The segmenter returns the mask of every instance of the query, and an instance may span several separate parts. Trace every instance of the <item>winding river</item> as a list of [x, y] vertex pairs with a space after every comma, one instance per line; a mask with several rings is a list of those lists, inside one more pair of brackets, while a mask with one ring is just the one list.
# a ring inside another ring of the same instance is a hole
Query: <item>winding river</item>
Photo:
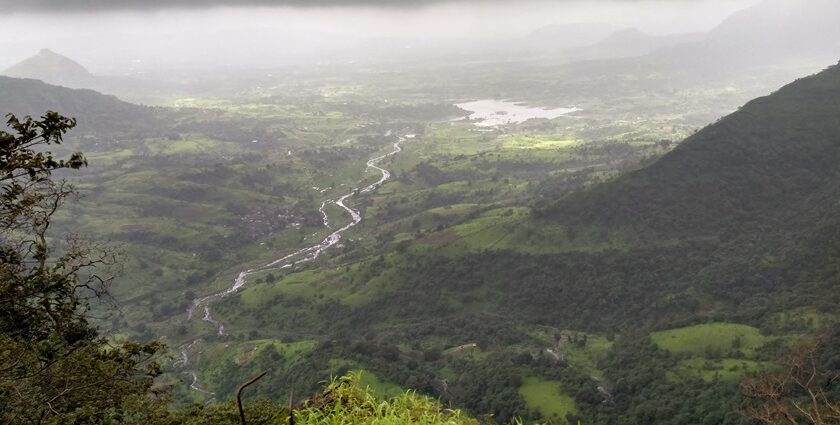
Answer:
[[[187, 310], [187, 321], [192, 320], [197, 310], [203, 312], [202, 320], [211, 324], [216, 330], [217, 334], [221, 336], [226, 334], [225, 326], [222, 322], [214, 318], [212, 312], [212, 303], [240, 291], [247, 283], [248, 277], [255, 273], [269, 269], [287, 269], [299, 264], [312, 261], [318, 258], [328, 249], [336, 245], [341, 240], [343, 233], [361, 223], [362, 217], [359, 211], [347, 206], [345, 202], [359, 193], [370, 193], [376, 190], [391, 178], [391, 172], [379, 166], [382, 161], [402, 151], [402, 145], [415, 135], [398, 136], [398, 141], [393, 144], [393, 150], [385, 154], [371, 159], [366, 163], [367, 167], [382, 173], [378, 181], [363, 188], [354, 188], [348, 193], [338, 198], [324, 201], [319, 210], [323, 217], [324, 227], [332, 229], [325, 208], [328, 203], [334, 203], [346, 211], [351, 216], [351, 222], [331, 233], [318, 244], [304, 248], [259, 267], [241, 271], [229, 287], [221, 291], [194, 299]], [[192, 377], [191, 389], [211, 397], [215, 395], [201, 387], [196, 371], [190, 369], [190, 351], [202, 340], [198, 339], [178, 347], [182, 358], [175, 364], [184, 367], [184, 372]]]

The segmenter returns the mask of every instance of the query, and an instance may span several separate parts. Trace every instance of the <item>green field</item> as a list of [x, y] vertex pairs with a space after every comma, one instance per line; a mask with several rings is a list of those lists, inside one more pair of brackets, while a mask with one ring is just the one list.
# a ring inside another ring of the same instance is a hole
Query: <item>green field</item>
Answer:
[[758, 329], [745, 325], [730, 323], [711, 323], [651, 333], [651, 338], [656, 345], [672, 353], [681, 354], [689, 354], [699, 356], [706, 356], [712, 353], [726, 353], [737, 351], [748, 357], [754, 355], [757, 349], [773, 339], [762, 335]]
[[557, 381], [544, 380], [536, 377], [527, 377], [519, 389], [519, 393], [525, 400], [529, 408], [537, 410], [547, 419], [565, 422], [566, 415], [573, 414], [577, 411], [574, 398], [562, 392], [562, 384]]

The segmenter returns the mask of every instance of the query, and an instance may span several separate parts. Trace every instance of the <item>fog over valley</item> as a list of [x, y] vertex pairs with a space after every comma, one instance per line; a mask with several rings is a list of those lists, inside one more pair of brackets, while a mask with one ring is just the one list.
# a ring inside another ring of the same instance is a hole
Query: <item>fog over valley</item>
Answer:
[[68, 8], [31, 7], [0, 15], [5, 55], [2, 65], [9, 65], [47, 47], [75, 58], [94, 71], [111, 73], [148, 72], [161, 68], [274, 66], [303, 63], [328, 63], [387, 58], [391, 53], [408, 58], [415, 49], [426, 55], [439, 48], [451, 54], [475, 50], [489, 50], [532, 35], [545, 27], [584, 23], [601, 25], [599, 32], [575, 42], [575, 30], [563, 35], [563, 40], [552, 40], [552, 34], [543, 34], [538, 41], [576, 47], [597, 42], [616, 30], [633, 27], [654, 35], [710, 30], [729, 14], [755, 2], [751, 0], [737, 1], [699, 1], [549, 2], [449, 2], [381, 8], [366, 4], [323, 7], [268, 7], [260, 4], [236, 7], [220, 2], [214, 7], [164, 7], [168, 2], [153, 7], [141, 2], [115, 10], [102, 3], [103, 9], [62, 6]]

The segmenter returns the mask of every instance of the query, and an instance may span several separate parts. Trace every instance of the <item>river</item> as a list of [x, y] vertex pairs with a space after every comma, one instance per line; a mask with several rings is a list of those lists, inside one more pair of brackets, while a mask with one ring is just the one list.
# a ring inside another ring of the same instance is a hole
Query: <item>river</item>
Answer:
[[[344, 209], [351, 219], [350, 223], [332, 232], [318, 244], [306, 247], [259, 267], [241, 271], [229, 287], [221, 291], [194, 299], [187, 310], [187, 321], [192, 320], [196, 311], [203, 311], [202, 320], [214, 326], [217, 334], [221, 336], [226, 334], [224, 323], [213, 317], [212, 310], [212, 303], [238, 292], [248, 283], [248, 277], [257, 272], [269, 269], [287, 269], [299, 264], [315, 260], [324, 252], [338, 243], [345, 232], [361, 223], [362, 217], [360, 212], [346, 205], [346, 201], [360, 193], [370, 193], [376, 190], [391, 178], [391, 172], [379, 166], [382, 161], [401, 152], [403, 144], [415, 136], [410, 134], [399, 137], [393, 145], [393, 150], [385, 154], [371, 159], [366, 163], [367, 167], [382, 173], [378, 181], [363, 188], [354, 188], [348, 193], [338, 198], [324, 201], [319, 210], [323, 216], [324, 228], [331, 229], [328, 216], [325, 211], [327, 203], [333, 203]], [[191, 389], [212, 397], [213, 393], [201, 387], [196, 371], [189, 369], [192, 364], [189, 356], [193, 347], [202, 340], [198, 339], [178, 347], [182, 358], [178, 363], [184, 367], [184, 372], [192, 377]], [[390, 136], [390, 130], [386, 136]]]

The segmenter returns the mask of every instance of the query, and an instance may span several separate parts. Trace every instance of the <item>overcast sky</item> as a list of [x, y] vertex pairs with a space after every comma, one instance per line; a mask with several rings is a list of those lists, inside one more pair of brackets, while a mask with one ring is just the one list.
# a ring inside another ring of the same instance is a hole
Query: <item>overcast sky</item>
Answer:
[[[653, 34], [709, 30], [733, 12], [753, 4], [759, 0], [451, 0], [447, 1], [423, 0], [161, 0], [0, 0], [0, 47], [6, 53], [0, 60], [0, 66], [18, 60], [42, 47], [49, 47], [88, 63], [93, 70], [114, 65], [103, 62], [102, 56], [107, 54], [115, 63], [161, 51], [172, 45], [185, 49], [191, 43], [229, 33], [244, 46], [264, 47], [261, 43], [268, 36], [290, 51], [312, 49], [300, 43], [324, 44], [369, 38], [438, 39], [500, 39], [522, 36], [547, 25], [582, 22], [604, 22], [618, 27], [638, 27]], [[248, 40], [249, 33], [262, 40]]]
[[[457, 3], [466, 4], [494, 4], [498, 5], [523, 3], [521, 1], [501, 0], [0, 0], [0, 7], [5, 11], [19, 11], [70, 10], [83, 11], [120, 10], [161, 9], [185, 8], [196, 9], [223, 6], [279, 6], [312, 7], [337, 6], [348, 7], [369, 6], [393, 8], [415, 8], [429, 5], [446, 3], [451, 4]], [[639, 0], [546, 0], [546, 3], [605, 3], [613, 1], [632, 3], [639, 3]], [[705, 0], [662, 0], [671, 3], [682, 3], [684, 4], [709, 2]], [[723, 4], [733, 2], [719, 1], [718, 3]]]

